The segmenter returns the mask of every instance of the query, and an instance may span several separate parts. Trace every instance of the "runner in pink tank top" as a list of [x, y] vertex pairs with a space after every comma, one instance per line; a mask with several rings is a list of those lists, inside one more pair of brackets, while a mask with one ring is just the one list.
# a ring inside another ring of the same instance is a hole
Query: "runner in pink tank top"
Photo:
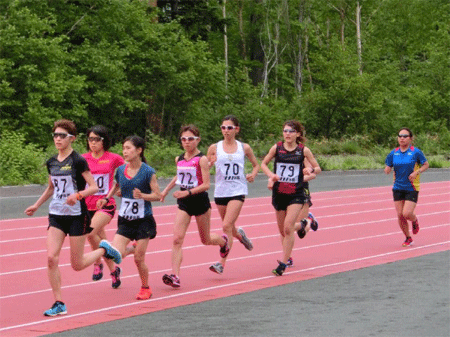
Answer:
[[[110, 139], [108, 131], [105, 126], [97, 125], [87, 130], [87, 147], [89, 152], [82, 155], [87, 162], [99, 189], [97, 193], [86, 198], [86, 204], [92, 219], [91, 223], [92, 231], [88, 236], [88, 240], [93, 250], [98, 248], [101, 240], [106, 239], [105, 227], [111, 220], [114, 216], [116, 208], [116, 204], [113, 197], [110, 198], [105, 206], [97, 210], [97, 204], [98, 200], [103, 198], [107, 195], [113, 184], [114, 178], [114, 173], [117, 167], [125, 163], [121, 156], [108, 151], [110, 144]], [[115, 265], [113, 261], [109, 259], [103, 259], [109, 268], [112, 281], [112, 287], [117, 288], [121, 285], [120, 276], [121, 269]], [[103, 277], [103, 265], [100, 258], [94, 265], [94, 270], [92, 278], [95, 282]]]

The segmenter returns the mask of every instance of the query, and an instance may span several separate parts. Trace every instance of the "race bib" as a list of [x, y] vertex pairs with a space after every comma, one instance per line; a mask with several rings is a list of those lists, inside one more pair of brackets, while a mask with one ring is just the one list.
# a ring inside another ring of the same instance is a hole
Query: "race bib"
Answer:
[[194, 167], [178, 167], [177, 170], [177, 179], [176, 184], [181, 186], [181, 188], [190, 189], [195, 187], [198, 186], [198, 181], [196, 173], [196, 168]]
[[223, 163], [221, 166], [221, 171], [224, 177], [225, 182], [226, 181], [235, 180], [239, 180], [240, 178], [240, 167], [238, 163], [234, 163], [231, 162], [227, 163]]
[[276, 170], [276, 174], [280, 177], [279, 181], [282, 182], [294, 183], [298, 183], [300, 170], [300, 164], [299, 164], [277, 163]]
[[93, 174], [94, 179], [99, 189], [97, 193], [94, 194], [96, 195], [107, 195], [109, 191], [109, 174]]
[[121, 205], [119, 212], [119, 215], [124, 218], [128, 220], [133, 220], [137, 219], [144, 218], [145, 202], [143, 199], [136, 199], [122, 198]]
[[52, 182], [54, 187], [53, 198], [53, 199], [58, 200], [66, 200], [71, 194], [75, 193], [75, 190], [73, 185], [73, 181], [70, 176], [51, 176]]

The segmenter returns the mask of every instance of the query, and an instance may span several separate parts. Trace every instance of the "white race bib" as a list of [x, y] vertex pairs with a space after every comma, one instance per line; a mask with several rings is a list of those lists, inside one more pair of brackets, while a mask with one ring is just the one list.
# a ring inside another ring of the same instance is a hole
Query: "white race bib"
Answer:
[[52, 181], [54, 188], [53, 199], [58, 200], [63, 200], [65, 201], [71, 194], [75, 193], [75, 190], [73, 185], [73, 181], [70, 176], [51, 176]]
[[190, 189], [195, 187], [198, 186], [198, 181], [196, 173], [196, 168], [194, 167], [178, 167], [177, 170], [177, 179], [176, 184], [181, 186], [181, 188]]
[[128, 220], [133, 220], [141, 218], [144, 218], [145, 205], [145, 201], [142, 199], [136, 199], [122, 198], [121, 202], [121, 206], [119, 211], [119, 215], [124, 218]]
[[94, 179], [99, 189], [97, 193], [94, 194], [96, 195], [107, 195], [109, 191], [109, 174], [93, 174]]
[[277, 162], [276, 170], [276, 174], [280, 177], [279, 181], [282, 182], [294, 183], [298, 183], [300, 170], [300, 164], [278, 163]]
[[235, 180], [239, 180], [241, 175], [240, 169], [241, 170], [240, 166], [238, 163], [234, 163], [230, 161], [230, 162], [223, 163], [221, 166], [221, 171], [223, 175], [225, 181]]

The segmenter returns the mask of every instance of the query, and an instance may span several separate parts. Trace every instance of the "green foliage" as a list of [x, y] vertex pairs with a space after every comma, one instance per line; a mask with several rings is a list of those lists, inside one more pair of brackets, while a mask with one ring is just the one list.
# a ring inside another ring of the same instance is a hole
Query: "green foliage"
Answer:
[[45, 156], [42, 150], [38, 149], [34, 144], [26, 144], [24, 135], [19, 132], [4, 131], [0, 138], [0, 185], [35, 184], [42, 184], [46, 183], [48, 175], [45, 166]]
[[[252, 144], [260, 158], [281, 135], [281, 126], [286, 119], [298, 119], [305, 125], [308, 137], [318, 141], [308, 144], [318, 154], [351, 156], [364, 155], [377, 147], [387, 148], [396, 147], [396, 130], [407, 125], [416, 134], [416, 144], [427, 155], [447, 153], [450, 146], [450, 75], [450, 3], [446, 0], [423, 1], [367, 0], [357, 2], [336, 0], [236, 1], [203, 0], [199, 1], [157, 1], [158, 8], [149, 7], [149, 1], [93, 0], [65, 1], [11, 0], [0, 2], [0, 132], [21, 132], [27, 144], [32, 143], [41, 148], [47, 147], [53, 121], [62, 117], [74, 120], [80, 132], [95, 124], [103, 124], [110, 128], [115, 143], [131, 134], [158, 135], [157, 143], [166, 141], [169, 149], [177, 148], [176, 138], [181, 124], [193, 123], [199, 126], [202, 136], [201, 149], [222, 138], [218, 127], [223, 116], [234, 113], [241, 122], [241, 139]], [[358, 54], [355, 17], [357, 3], [361, 4], [361, 55]], [[226, 3], [226, 19], [221, 10]], [[83, 148], [81, 139], [74, 145]], [[224, 44], [225, 27], [228, 49]]]

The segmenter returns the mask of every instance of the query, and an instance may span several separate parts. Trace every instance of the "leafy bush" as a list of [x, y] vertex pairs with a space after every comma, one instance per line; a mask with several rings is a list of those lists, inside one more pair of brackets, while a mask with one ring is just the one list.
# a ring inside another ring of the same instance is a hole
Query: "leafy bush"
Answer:
[[45, 166], [46, 157], [43, 151], [33, 144], [25, 144], [25, 136], [19, 132], [13, 132], [5, 130], [1, 136], [0, 141], [0, 185], [36, 184], [44, 184], [47, 180], [47, 172]]

